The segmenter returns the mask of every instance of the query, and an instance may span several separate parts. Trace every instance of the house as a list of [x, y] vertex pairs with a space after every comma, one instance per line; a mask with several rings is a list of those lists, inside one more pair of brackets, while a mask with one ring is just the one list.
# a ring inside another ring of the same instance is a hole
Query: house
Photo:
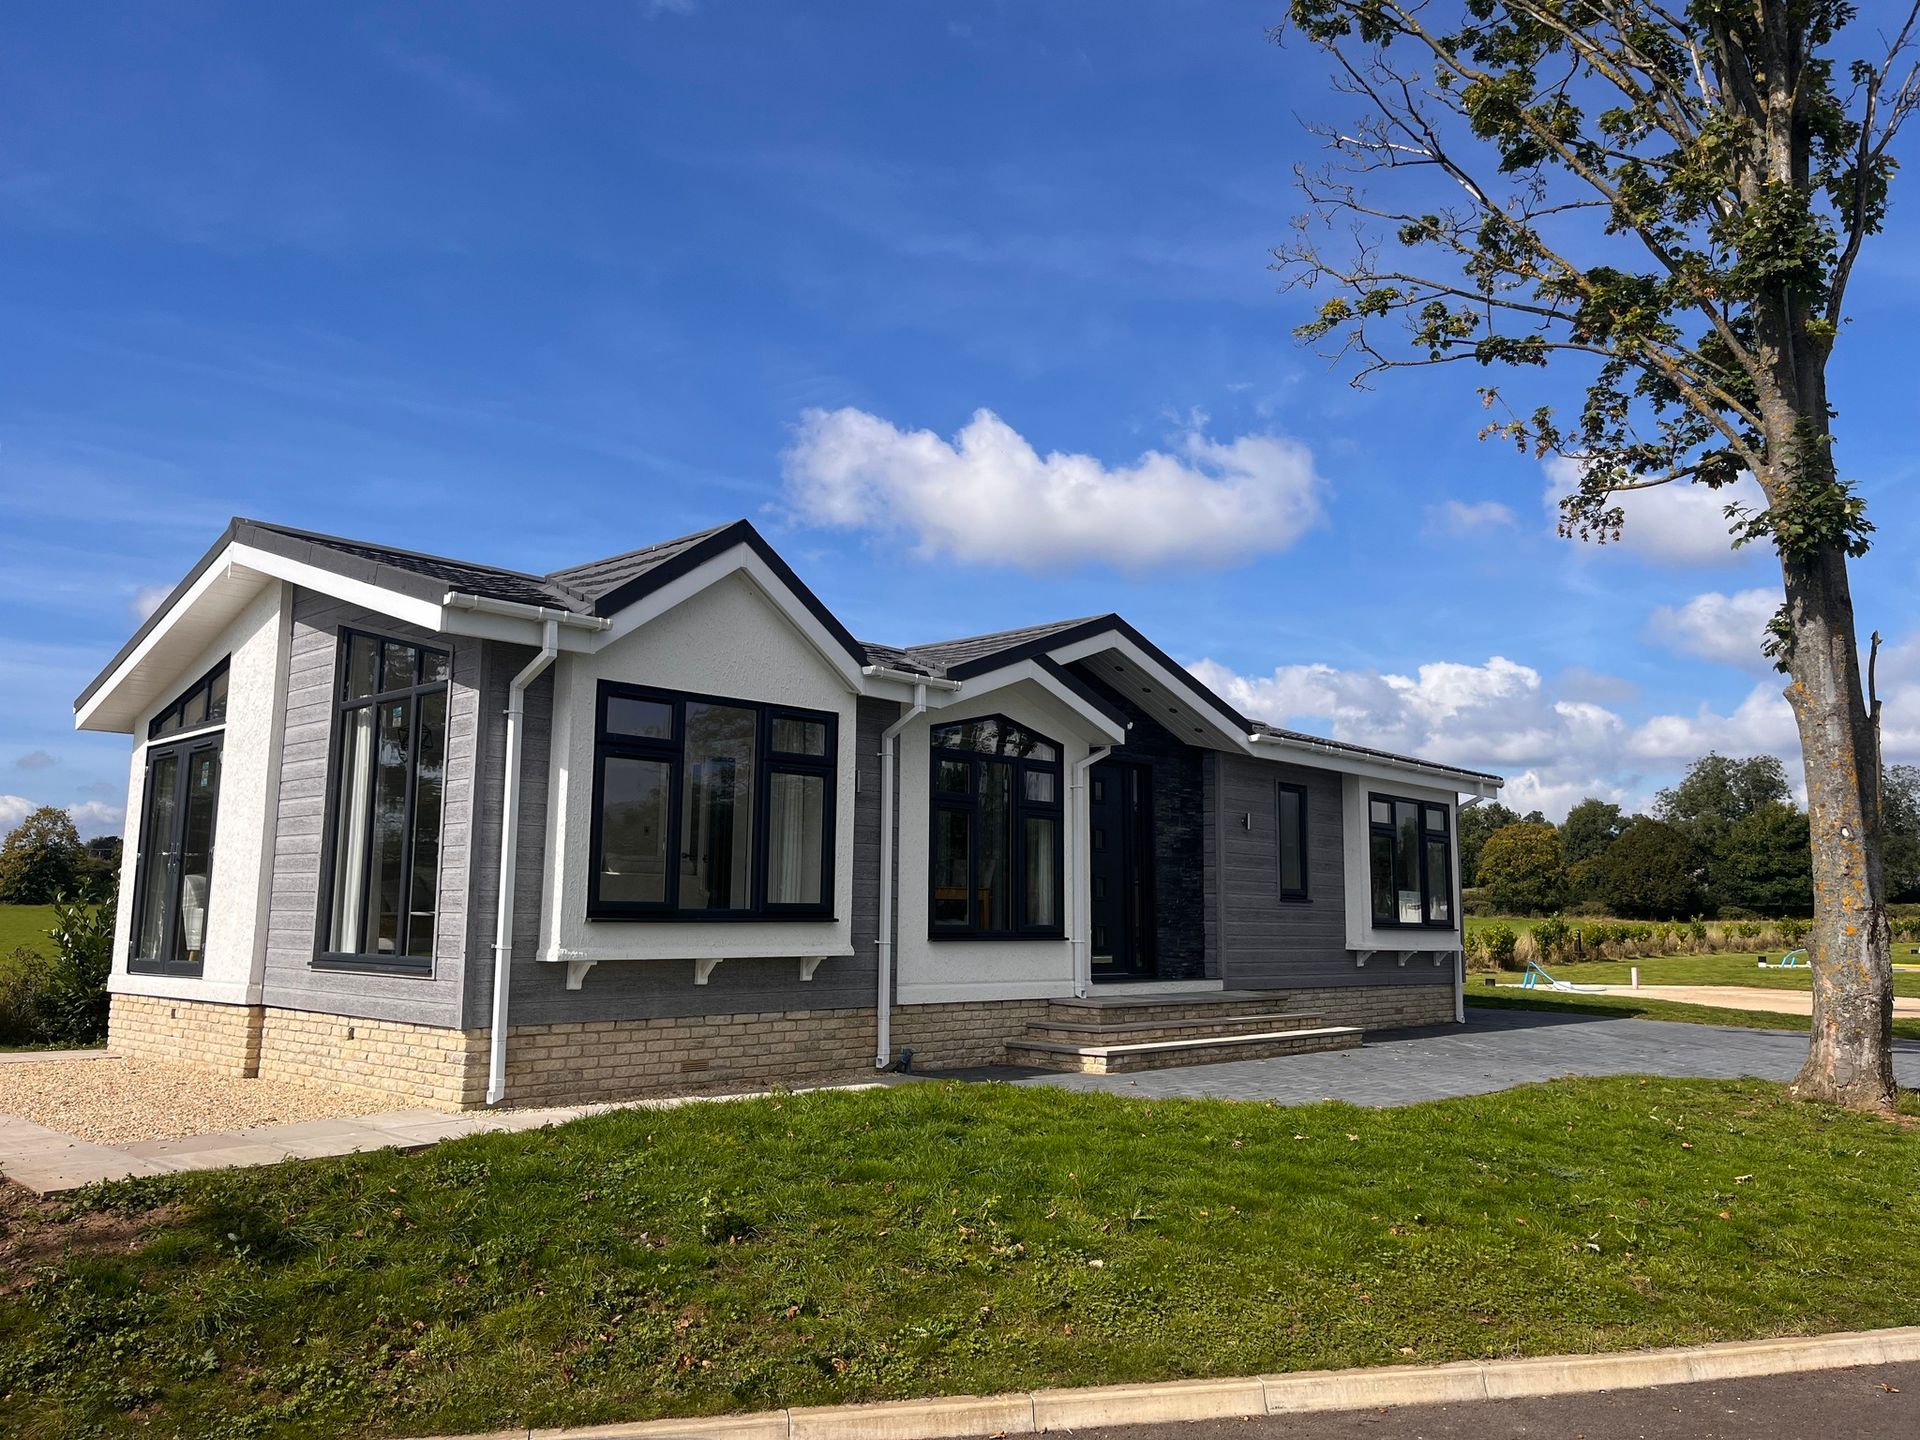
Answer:
[[745, 520], [548, 575], [527, 574], [236, 519], [75, 703], [78, 727], [133, 736], [109, 1043], [116, 1052], [184, 1059], [224, 1073], [298, 1078], [444, 1106], [587, 1099], [666, 1088], [804, 1079], [893, 1063], [911, 1049], [916, 1070], [1008, 1061], [1100, 1071], [1357, 1043], [1362, 1030], [1457, 1019], [1462, 955], [1455, 832], [1461, 798], [1495, 795], [1499, 777], [1277, 729], [1245, 719], [1116, 615], [937, 643], [899, 647], [858, 641]]

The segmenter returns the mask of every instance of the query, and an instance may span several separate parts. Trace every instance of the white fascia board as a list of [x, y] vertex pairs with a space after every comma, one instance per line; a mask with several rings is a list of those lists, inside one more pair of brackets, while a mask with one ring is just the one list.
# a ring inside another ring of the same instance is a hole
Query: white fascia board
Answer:
[[1491, 799], [1500, 794], [1501, 782], [1410, 759], [1404, 762], [1326, 748], [1313, 743], [1257, 733], [1248, 737], [1246, 751], [1255, 758], [1329, 770], [1381, 783], [1425, 786], [1444, 793]]
[[975, 703], [985, 696], [1023, 682], [1031, 683], [1041, 688], [1065, 708], [1086, 722], [1089, 730], [1111, 745], [1122, 745], [1126, 737], [1125, 726], [1094, 706], [1037, 661], [1029, 659], [967, 678], [958, 690], [928, 694], [929, 710], [945, 709], [957, 704]]
[[319, 566], [241, 544], [232, 545], [226, 559], [231, 565], [256, 571], [437, 633], [446, 629], [444, 608], [437, 602], [406, 596], [374, 583], [349, 577]]
[[1235, 719], [1220, 712], [1185, 671], [1171, 670], [1117, 631], [1108, 631], [1048, 652], [1055, 662], [1064, 665], [1107, 652], [1118, 652], [1162, 686], [1184, 696], [1195, 711], [1203, 716], [1218, 736], [1235, 748], [1246, 748], [1246, 736]]
[[111, 676], [90, 695], [84, 704], [76, 708], [74, 723], [76, 730], [87, 730], [91, 720], [113, 696], [123, 682], [157, 649], [196, 602], [229, 577], [234, 552], [245, 547], [230, 545], [217, 560], [206, 567], [190, 588], [161, 615], [136, 647], [118, 665]]
[[742, 542], [617, 613], [608, 629], [590, 638], [589, 649], [596, 651], [614, 643], [737, 571], [751, 581], [789, 624], [840, 675], [851, 693], [862, 694], [868, 686], [860, 664], [751, 547]]

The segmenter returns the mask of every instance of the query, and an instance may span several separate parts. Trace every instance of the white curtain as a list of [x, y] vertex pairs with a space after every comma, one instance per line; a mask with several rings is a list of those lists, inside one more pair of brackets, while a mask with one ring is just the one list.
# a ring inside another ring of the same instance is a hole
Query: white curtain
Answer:
[[343, 771], [338, 792], [333, 871], [333, 910], [329, 949], [335, 953], [357, 953], [362, 947], [361, 933], [365, 906], [366, 850], [370, 829], [372, 742], [374, 715], [372, 707], [362, 707], [350, 712], [344, 736]]

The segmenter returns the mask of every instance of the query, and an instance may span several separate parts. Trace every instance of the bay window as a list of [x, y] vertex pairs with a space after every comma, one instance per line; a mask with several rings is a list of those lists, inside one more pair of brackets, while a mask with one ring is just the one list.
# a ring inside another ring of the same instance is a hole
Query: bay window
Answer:
[[1011, 938], [1058, 938], [1064, 934], [1062, 902], [1063, 827], [1061, 754], [1058, 745], [999, 716], [934, 726], [930, 741], [932, 831], [930, 851], [929, 930], [934, 937]]
[[597, 694], [589, 916], [607, 919], [732, 919], [831, 915], [837, 726], [834, 714], [659, 690], [601, 681]]
[[1453, 927], [1453, 897], [1449, 817], [1446, 805], [1375, 794], [1369, 796], [1369, 831], [1371, 907], [1373, 923], [1378, 926], [1444, 928]]

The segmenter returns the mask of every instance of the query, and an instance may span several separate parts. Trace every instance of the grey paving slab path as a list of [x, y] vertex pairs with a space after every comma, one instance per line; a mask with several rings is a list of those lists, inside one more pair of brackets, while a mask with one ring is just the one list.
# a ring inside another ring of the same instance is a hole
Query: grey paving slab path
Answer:
[[[1467, 1006], [1467, 1024], [1370, 1034], [1360, 1049], [1110, 1076], [1003, 1070], [962, 1071], [966, 1076], [1132, 1095], [1189, 1096], [1300, 1103], [1334, 1099], [1367, 1106], [1395, 1106], [1495, 1091], [1569, 1075], [1653, 1074], [1674, 1077], [1791, 1079], [1805, 1058], [1809, 1042], [1806, 1033]], [[1920, 1088], [1920, 1042], [1896, 1041], [1896, 1075], [1903, 1086]]]

